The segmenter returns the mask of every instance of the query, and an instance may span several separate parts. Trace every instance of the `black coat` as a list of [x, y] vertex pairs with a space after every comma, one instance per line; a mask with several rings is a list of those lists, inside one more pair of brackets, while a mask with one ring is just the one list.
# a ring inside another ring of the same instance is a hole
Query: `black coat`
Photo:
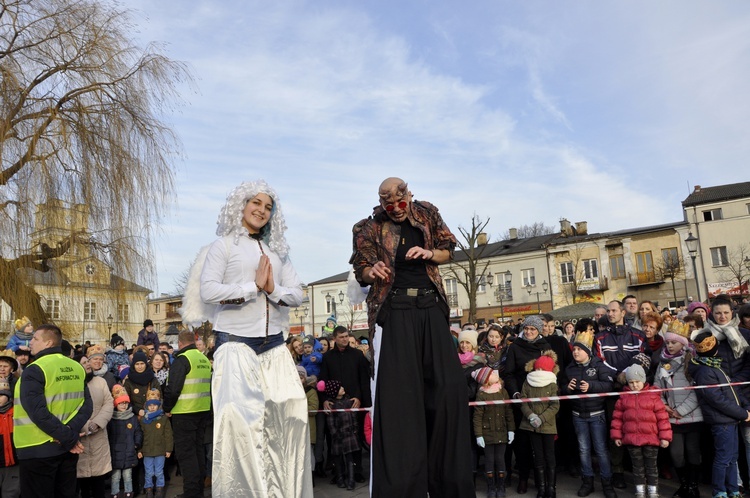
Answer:
[[543, 351], [551, 350], [551, 347], [545, 338], [540, 335], [535, 342], [530, 342], [520, 337], [516, 338], [507, 349], [503, 374], [503, 378], [506, 390], [511, 397], [520, 392], [526, 378], [527, 374], [525, 370], [525, 366], [528, 361], [537, 359], [541, 356]]
[[573, 362], [572, 351], [572, 344], [564, 337], [559, 335], [553, 334], [544, 338], [549, 343], [550, 347], [557, 355], [557, 361], [559, 368], [558, 381], [558, 385], [563, 388], [567, 383], [567, 378], [565, 373], [567, 366]]
[[113, 418], [109, 423], [107, 428], [113, 469], [122, 469], [135, 467], [138, 463], [137, 450], [143, 445], [143, 434], [137, 416], [134, 415], [128, 419], [120, 420]]
[[[608, 392], [614, 391], [614, 379], [617, 374], [615, 370], [603, 362], [600, 358], [593, 356], [587, 365], [583, 365], [573, 362], [566, 368], [566, 377], [569, 381], [563, 388], [564, 394], [584, 394], [580, 389], [580, 384], [582, 380], [590, 384], [586, 394]], [[606, 401], [606, 397], [594, 397], [592, 398], [576, 399], [570, 400], [572, 410], [584, 414], [588, 414], [605, 409]], [[568, 387], [569, 382], [574, 379], [576, 380], [576, 388], [570, 390]]]
[[370, 364], [360, 350], [348, 346], [342, 351], [335, 346], [323, 355], [319, 380], [335, 380], [340, 381], [348, 397], [359, 399], [363, 408], [371, 405], [371, 398], [369, 368]]

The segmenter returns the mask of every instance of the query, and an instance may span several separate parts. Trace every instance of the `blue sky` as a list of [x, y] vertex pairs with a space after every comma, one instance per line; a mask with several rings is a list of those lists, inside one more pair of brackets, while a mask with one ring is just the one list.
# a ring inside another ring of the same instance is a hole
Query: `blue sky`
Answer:
[[201, 246], [214, 240], [216, 218], [228, 192], [242, 181], [264, 178], [279, 192], [287, 221], [292, 260], [303, 281], [309, 282], [346, 270], [351, 248], [351, 225], [371, 212], [380, 180], [392, 175], [406, 179], [415, 197], [436, 203], [451, 229], [469, 226], [472, 214], [490, 218], [489, 233], [494, 239], [510, 227], [541, 221], [557, 227], [559, 218], [588, 222], [593, 233], [681, 220], [680, 204], [694, 184], [708, 186], [747, 180], [750, 151], [750, 3], [743, 1], [631, 1], [627, 2], [479, 1], [218, 1], [132, 0], [139, 42], [163, 42], [165, 54], [188, 65], [196, 81], [182, 90], [186, 105], [168, 118], [184, 144], [184, 157], [177, 162], [177, 202], [156, 241], [158, 292], [170, 292]]

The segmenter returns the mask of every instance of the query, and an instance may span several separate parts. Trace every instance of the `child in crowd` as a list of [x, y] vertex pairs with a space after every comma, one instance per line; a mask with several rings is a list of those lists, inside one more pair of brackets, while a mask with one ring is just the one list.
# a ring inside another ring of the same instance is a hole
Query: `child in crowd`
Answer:
[[303, 341], [303, 353], [301, 357], [300, 365], [305, 368], [308, 376], [313, 376], [317, 379], [320, 373], [320, 367], [323, 356], [319, 350], [322, 349], [322, 345], [312, 336], [307, 336]]
[[[19, 465], [17, 465], [16, 452], [13, 442], [13, 405], [14, 399], [10, 384], [11, 378], [0, 378], [0, 447], [2, 450], [0, 453], [0, 496], [13, 498], [17, 498], [20, 494]], [[9, 356], [3, 356], [3, 359], [11, 357]]]
[[[750, 421], [750, 404], [739, 389], [732, 386], [724, 386], [697, 390], [704, 422], [710, 426], [714, 442], [714, 460], [712, 470], [712, 494], [714, 498], [740, 497], [737, 466], [738, 452], [738, 422]], [[694, 332], [692, 338], [698, 357], [692, 359], [688, 366], [688, 373], [693, 379], [696, 385], [708, 385], [727, 384], [732, 381], [723, 369], [721, 356], [717, 356], [719, 343], [709, 330]]]
[[[571, 400], [573, 424], [578, 441], [581, 466], [582, 484], [577, 494], [582, 498], [594, 492], [594, 471], [592, 461], [592, 452], [597, 455], [603, 492], [606, 498], [617, 498], [612, 482], [612, 472], [607, 445], [608, 441], [608, 427], [606, 417], [606, 397], [593, 397]], [[573, 360], [566, 369], [566, 377], [570, 379], [564, 390], [565, 394], [576, 395], [609, 392], [614, 389], [614, 378], [617, 372], [592, 353], [595, 327], [592, 319], [590, 327], [578, 332], [574, 338], [572, 352]]]
[[[355, 486], [353, 452], [360, 450], [358, 438], [356, 416], [354, 412], [331, 412], [327, 417], [328, 426], [331, 436], [331, 453], [336, 459], [336, 479], [338, 487], [353, 490]], [[316, 389], [325, 393], [327, 400], [332, 401], [332, 410], [352, 408], [353, 401], [346, 393], [340, 382], [335, 380], [319, 381]]]
[[[145, 405], [146, 412], [140, 420], [141, 428], [143, 432], [143, 444], [138, 453], [138, 458], [143, 459], [145, 470], [145, 486], [146, 498], [164, 498], [164, 488], [165, 484], [164, 467], [166, 458], [169, 458], [173, 450], [173, 434], [170, 421], [164, 413], [161, 407], [161, 395], [159, 390], [153, 389], [147, 393]], [[156, 488], [154, 493], [154, 477], [156, 481]]]
[[[505, 482], [506, 475], [505, 458], [505, 453], [507, 445], [512, 443], [514, 438], [515, 425], [511, 403], [493, 405], [479, 406], [474, 407], [473, 424], [477, 445], [484, 448], [485, 460], [485, 473], [488, 489], [487, 498], [506, 497]], [[491, 401], [506, 400], [510, 398], [504, 387], [497, 371], [488, 367], [483, 367], [473, 372], [472, 376], [481, 387], [477, 396], [477, 401]]]
[[[306, 394], [307, 400], [308, 412], [313, 411], [317, 411], [319, 408], [319, 400], [317, 392], [308, 381], [308, 377], [305, 368], [298, 364], [297, 368], [301, 383]], [[315, 466], [315, 453], [314, 449], [316, 444], [317, 433], [316, 414], [309, 414], [308, 419], [310, 438], [312, 461], [312, 465]]]
[[6, 347], [15, 353], [20, 349], [30, 350], [30, 342], [33, 335], [34, 329], [30, 319], [25, 316], [14, 321], [15, 328], [15, 332], [10, 338]]
[[117, 383], [112, 390], [113, 401], [116, 408], [112, 418], [107, 427], [112, 461], [111, 492], [113, 496], [120, 496], [120, 480], [123, 480], [124, 498], [131, 498], [133, 494], [132, 468], [138, 464], [137, 450], [141, 447], [143, 440], [143, 434], [137, 418], [129, 404], [130, 400], [126, 390]]
[[658, 480], [657, 457], [659, 447], [666, 448], [672, 439], [672, 432], [667, 411], [659, 393], [646, 383], [646, 372], [640, 364], [633, 364], [625, 370], [627, 385], [615, 405], [612, 419], [610, 435], [616, 446], [625, 445], [631, 458], [636, 489], [636, 498], [645, 498], [647, 485], [649, 498], [658, 496]]
[[[554, 441], [557, 433], [556, 416], [559, 410], [559, 401], [538, 401], [520, 404], [523, 416], [518, 429], [530, 432], [530, 439], [533, 452], [535, 478], [538, 488], [538, 498], [554, 498], [556, 494], [556, 465]], [[551, 350], [545, 350], [540, 357], [526, 363], [525, 370], [529, 372], [523, 385], [520, 398], [539, 398], [557, 396], [557, 374], [559, 370], [556, 361], [558, 356]]]
[[663, 389], [679, 388], [676, 390], [663, 391], [662, 395], [673, 431], [673, 438], [670, 447], [670, 455], [680, 481], [680, 486], [674, 496], [682, 498], [697, 496], [698, 490], [698, 475], [701, 462], [700, 431], [703, 418], [695, 390], [678, 389], [692, 385], [692, 381], [687, 378], [687, 369], [693, 355], [689, 347], [690, 326], [677, 320], [672, 320], [665, 334], [665, 345], [661, 353], [660, 364], [655, 377], [656, 386]]
[[489, 327], [486, 338], [481, 344], [479, 348], [479, 352], [484, 355], [487, 366], [502, 373], [502, 367], [501, 362], [505, 349], [504, 339], [506, 335], [501, 326], [498, 324], [493, 323]]
[[107, 349], [106, 354], [105, 352], [106, 361], [109, 371], [117, 378], [122, 380], [125, 377], [120, 375], [123, 368], [129, 366], [129, 359], [124, 340], [120, 335], [114, 335], [111, 340], [110, 344], [111, 348]]

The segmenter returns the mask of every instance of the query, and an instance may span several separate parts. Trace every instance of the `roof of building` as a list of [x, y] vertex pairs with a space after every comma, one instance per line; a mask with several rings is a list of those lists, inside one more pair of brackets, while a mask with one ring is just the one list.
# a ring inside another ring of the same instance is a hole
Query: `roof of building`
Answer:
[[683, 207], [693, 206], [707, 203], [716, 202], [740, 198], [750, 197], [750, 182], [737, 183], [703, 188], [699, 186], [695, 186], [694, 190], [682, 203]]
[[[530, 252], [538, 250], [543, 250], [545, 246], [561, 235], [558, 233], [525, 238], [510, 239], [491, 243], [475, 247], [474, 259], [478, 259]], [[457, 249], [454, 254], [454, 261], [459, 262], [465, 261], [469, 258], [464, 251]]]
[[348, 270], [345, 272], [324, 278], [320, 280], [313, 282], [309, 283], [308, 286], [320, 285], [325, 284], [331, 283], [346, 282], [348, 278], [349, 272]]

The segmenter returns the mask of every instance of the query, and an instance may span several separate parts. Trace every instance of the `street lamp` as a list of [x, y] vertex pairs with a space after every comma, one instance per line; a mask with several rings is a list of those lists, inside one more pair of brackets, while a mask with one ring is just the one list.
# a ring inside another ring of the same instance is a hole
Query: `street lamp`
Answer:
[[[750, 293], [750, 257], [746, 256], [743, 261], [745, 267], [748, 272], [747, 284], [748, 290], [749, 295]], [[740, 288], [740, 294], [742, 294], [742, 290]]]
[[[509, 269], [504, 272], [505, 277], [503, 282], [498, 283], [498, 285], [495, 291], [495, 298], [500, 302], [501, 310], [501, 323], [505, 322], [504, 321], [504, 309], [503, 302], [504, 298], [507, 298], [512, 278], [512, 274]], [[491, 280], [488, 275], [488, 282], [492, 285]]]
[[113, 322], [113, 318], [111, 314], [112, 313], [110, 313], [107, 318], [108, 333], [111, 338], [111, 330]]
[[[535, 293], [537, 298], [538, 313], [542, 314], [541, 313], [540, 300], [539, 296], [540, 292], [538, 291]], [[546, 293], [548, 289], [548, 284], [545, 279], [542, 285], [543, 291], [546, 295]], [[529, 282], [526, 287], [526, 289], [529, 295], [531, 295], [532, 291], [532, 286]]]
[[698, 283], [698, 277], [696, 263], [696, 258], [698, 249], [698, 245], [699, 239], [693, 236], [692, 232], [688, 232], [688, 236], [685, 240], [685, 243], [692, 261], [692, 266], [696, 283], [696, 287], [698, 299], [699, 302], [702, 302], [700, 286]]
[[295, 316], [299, 318], [300, 322], [300, 327], [304, 333], [303, 319], [308, 316], [309, 310], [309, 309], [306, 305], [305, 308], [301, 311], [303, 311], [303, 313], [299, 314], [299, 308], [295, 308], [294, 312]]
[[[330, 295], [328, 292], [325, 297], [327, 303], [329, 307], [332, 311], [332, 315], [336, 318], [338, 318], [337, 313], [336, 305], [336, 301], [335, 297]], [[338, 295], [339, 299], [339, 303], [343, 305], [344, 295], [343, 291], [340, 291]]]

